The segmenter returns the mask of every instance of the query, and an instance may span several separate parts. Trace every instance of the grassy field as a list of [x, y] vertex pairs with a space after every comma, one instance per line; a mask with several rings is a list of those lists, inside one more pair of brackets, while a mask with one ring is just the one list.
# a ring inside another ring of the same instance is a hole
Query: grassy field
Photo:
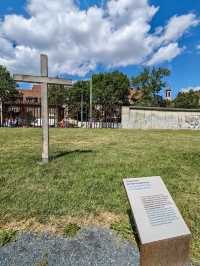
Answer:
[[0, 129], [0, 228], [43, 230], [61, 232], [66, 224], [73, 221], [80, 225], [92, 223], [112, 227], [127, 234], [131, 234], [128, 216], [129, 206], [122, 183], [122, 179], [127, 176], [137, 177], [158, 175], [162, 176], [169, 190], [174, 198], [193, 234], [193, 257], [199, 259], [200, 255], [200, 133], [188, 131], [152, 131], [100, 129], [96, 130], [76, 129], [50, 129], [51, 154], [54, 159], [47, 165], [40, 165], [41, 149], [41, 129]]

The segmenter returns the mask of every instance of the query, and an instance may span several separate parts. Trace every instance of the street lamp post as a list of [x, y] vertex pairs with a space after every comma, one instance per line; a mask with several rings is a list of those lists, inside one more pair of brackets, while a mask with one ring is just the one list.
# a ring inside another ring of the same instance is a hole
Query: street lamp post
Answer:
[[81, 92], [81, 127], [83, 127], [83, 89]]
[[3, 103], [1, 97], [0, 100], [0, 117], [1, 115], [0, 123], [1, 128], [3, 125]]

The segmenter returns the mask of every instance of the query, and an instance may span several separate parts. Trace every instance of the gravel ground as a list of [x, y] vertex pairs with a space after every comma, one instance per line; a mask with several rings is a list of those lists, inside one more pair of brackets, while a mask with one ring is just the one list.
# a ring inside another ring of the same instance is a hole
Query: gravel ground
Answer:
[[110, 230], [90, 227], [92, 228], [85, 228], [80, 231], [75, 238], [52, 237], [46, 234], [41, 235], [37, 235], [30, 233], [21, 234], [16, 241], [8, 244], [0, 249], [0, 266], [65, 266], [132, 266], [139, 266], [139, 253], [137, 248], [130, 242], [119, 239], [114, 232]]
[[41, 265], [58, 266], [64, 265], [77, 266], [105, 266], [109, 265], [118, 266], [138, 265], [138, 251], [128, 242], [118, 239], [112, 231], [104, 229], [90, 228], [85, 228], [80, 231], [75, 238], [69, 239], [58, 237], [51, 237], [47, 235], [36, 235], [29, 233], [20, 235], [17, 241], [9, 244], [0, 249], [0, 265], [3, 266], [37, 266]]

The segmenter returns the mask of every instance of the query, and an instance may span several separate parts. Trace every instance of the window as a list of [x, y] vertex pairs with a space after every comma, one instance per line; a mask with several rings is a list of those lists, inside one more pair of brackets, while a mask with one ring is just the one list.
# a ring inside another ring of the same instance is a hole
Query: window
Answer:
[[26, 97], [26, 101], [29, 103], [38, 103], [38, 98], [36, 97]]
[[166, 90], [166, 98], [171, 98], [171, 90]]

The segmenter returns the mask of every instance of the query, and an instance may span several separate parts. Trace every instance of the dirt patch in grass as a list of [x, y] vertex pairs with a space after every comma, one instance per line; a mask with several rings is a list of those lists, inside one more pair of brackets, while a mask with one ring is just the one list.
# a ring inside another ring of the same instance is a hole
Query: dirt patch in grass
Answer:
[[119, 224], [123, 221], [122, 223], [128, 224], [128, 216], [117, 215], [117, 214], [110, 212], [102, 212], [96, 215], [90, 215], [83, 217], [72, 217], [68, 216], [58, 217], [51, 217], [45, 223], [39, 222], [37, 218], [23, 219], [25, 220], [15, 221], [13, 220], [12, 222], [0, 225], [0, 228], [7, 230], [24, 231], [29, 231], [37, 233], [47, 232], [51, 234], [54, 234], [63, 235], [65, 231], [67, 225], [71, 224], [75, 224], [80, 227], [85, 226], [90, 226], [92, 225], [99, 226], [107, 228], [112, 228], [112, 225]]

